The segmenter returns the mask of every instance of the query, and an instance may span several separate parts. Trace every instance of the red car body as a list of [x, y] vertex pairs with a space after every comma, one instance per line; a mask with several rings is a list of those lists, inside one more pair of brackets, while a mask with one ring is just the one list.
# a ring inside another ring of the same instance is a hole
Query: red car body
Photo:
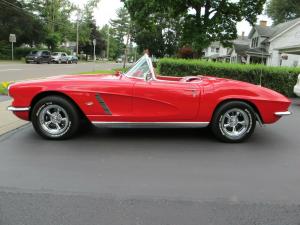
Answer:
[[[13, 99], [12, 106], [8, 108], [16, 114], [19, 118], [32, 121], [36, 130], [44, 136], [50, 134], [50, 138], [56, 138], [60, 132], [63, 136], [69, 130], [68, 123], [77, 123], [73, 117], [80, 113], [86, 117], [92, 124], [169, 125], [190, 125], [204, 127], [210, 124], [214, 133], [225, 141], [238, 142], [243, 140], [253, 132], [256, 120], [262, 124], [268, 124], [276, 122], [281, 116], [291, 114], [288, 110], [291, 103], [289, 99], [274, 91], [260, 86], [238, 81], [207, 76], [174, 77], [170, 76], [155, 76], [150, 58], [146, 55], [139, 60], [135, 66], [125, 74], [114, 75], [110, 74], [104, 75], [71, 75], [52, 77], [46, 79], [21, 82], [9, 86], [9, 94]], [[49, 101], [49, 96], [56, 96], [56, 102]], [[46, 109], [42, 110], [45, 105]]]
[[[205, 76], [200, 76], [201, 79], [190, 82], [180, 81], [185, 78], [171, 77], [158, 77], [157, 80], [152, 80], [147, 82], [141, 79], [129, 78], [123, 75], [69, 75], [65, 76], [46, 78], [48, 79], [27, 81], [11, 85], [9, 91], [10, 95], [13, 99], [12, 106], [18, 108], [24, 108], [31, 107], [37, 99], [42, 96], [53, 93], [61, 94], [71, 98], [91, 122], [205, 122], [210, 122], [215, 109], [221, 102], [232, 100], [241, 100], [246, 101], [255, 107], [263, 123], [268, 124], [276, 122], [280, 117], [274, 113], [287, 111], [291, 103], [289, 99], [274, 91], [248, 83], [237, 81]], [[25, 120], [29, 120], [30, 109], [29, 111], [13, 111], [18, 117]], [[110, 112], [105, 111], [97, 99], [97, 95], [100, 95]]]

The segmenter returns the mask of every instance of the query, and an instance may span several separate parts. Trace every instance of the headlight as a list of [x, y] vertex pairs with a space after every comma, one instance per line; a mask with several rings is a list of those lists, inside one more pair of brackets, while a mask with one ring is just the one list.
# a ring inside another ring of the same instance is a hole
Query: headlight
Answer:
[[39, 57], [36, 56], [33, 58], [37, 59]]

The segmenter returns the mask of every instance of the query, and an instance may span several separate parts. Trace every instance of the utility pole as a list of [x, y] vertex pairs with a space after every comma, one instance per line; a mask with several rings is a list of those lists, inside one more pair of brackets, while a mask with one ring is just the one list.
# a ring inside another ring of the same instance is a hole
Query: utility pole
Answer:
[[107, 58], [109, 61], [109, 49], [110, 45], [109, 47], [110, 43], [110, 28], [108, 25], [108, 30], [107, 37], [108, 35], [107, 40]]
[[80, 15], [80, 11], [78, 8], [77, 19], [77, 23], [76, 28], [77, 26], [76, 30], [77, 28], [76, 37], [76, 54], [78, 58], [79, 48], [79, 25]]
[[128, 47], [130, 35], [130, 33], [128, 29], [126, 44], [124, 52], [125, 58], [124, 57], [123, 68], [127, 67], [126, 66], [128, 54]]
[[94, 72], [95, 70], [96, 56], [95, 51], [96, 43], [96, 39], [93, 39], [93, 43], [94, 49], [93, 53], [94, 57]]

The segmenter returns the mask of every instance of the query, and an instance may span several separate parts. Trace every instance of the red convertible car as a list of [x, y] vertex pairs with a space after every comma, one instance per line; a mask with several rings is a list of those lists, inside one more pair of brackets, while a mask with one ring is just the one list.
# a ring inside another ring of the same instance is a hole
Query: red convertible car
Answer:
[[9, 94], [13, 99], [12, 105], [8, 109], [21, 119], [31, 121], [35, 130], [43, 137], [50, 139], [64, 139], [73, 136], [79, 128], [82, 121], [86, 120], [95, 125], [141, 126], [186, 127], [190, 126], [197, 127], [204, 127], [209, 126], [216, 137], [225, 142], [241, 142], [248, 138], [253, 132], [257, 122], [261, 124], [270, 124], [275, 122], [283, 116], [291, 114], [288, 110], [290, 104], [290, 100], [278, 93], [269, 89], [243, 82], [207, 76], [189, 76], [183, 77], [161, 76], [155, 76], [151, 60], [148, 55], [144, 55], [126, 74], [104, 75], [69, 75], [52, 77], [40, 80], [34, 80], [15, 83], [9, 86]]

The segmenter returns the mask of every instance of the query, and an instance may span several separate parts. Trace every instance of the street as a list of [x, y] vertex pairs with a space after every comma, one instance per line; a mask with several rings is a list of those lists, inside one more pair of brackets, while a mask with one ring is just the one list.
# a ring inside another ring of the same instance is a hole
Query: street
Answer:
[[122, 129], [96, 128], [89, 131], [86, 130], [73, 139], [64, 141], [50, 141], [41, 139], [33, 130], [31, 124], [0, 136], [0, 224], [12, 225], [31, 224], [29, 225], [56, 224], [88, 225], [97, 224], [114, 225], [118, 224], [189, 225], [209, 224], [220, 225], [268, 224], [285, 225], [300, 225], [300, 175], [300, 154], [299, 143], [300, 105], [296, 102], [291, 109], [294, 115], [281, 119], [277, 124], [261, 127], [257, 126], [255, 133], [247, 142], [239, 144], [226, 144], [217, 142], [207, 129]]
[[[16, 64], [12, 63], [0, 64], [0, 82], [7, 81], [12, 81], [28, 79], [44, 77], [52, 76], [56, 75], [73, 74], [84, 72], [89, 72], [94, 70], [94, 63], [90, 62], [80, 62], [77, 64]], [[116, 68], [121, 68], [123, 64], [119, 63], [101, 63], [97, 62], [95, 65], [95, 70], [108, 70]]]

